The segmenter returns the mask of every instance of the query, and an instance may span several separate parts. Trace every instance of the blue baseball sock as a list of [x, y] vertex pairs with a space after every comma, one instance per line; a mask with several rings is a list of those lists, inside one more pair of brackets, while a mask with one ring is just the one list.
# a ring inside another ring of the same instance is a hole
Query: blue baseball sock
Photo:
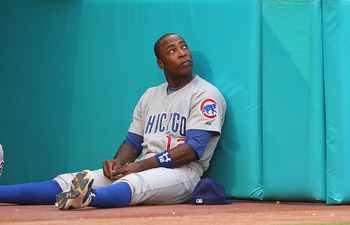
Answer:
[[28, 205], [32, 205], [36, 204], [41, 205], [45, 205], [54, 204], [56, 201], [55, 196], [62, 192], [62, 191], [58, 183], [53, 180], [49, 181], [14, 185], [8, 185], [0, 186], [0, 203], [8, 203]]
[[126, 182], [121, 182], [112, 185], [97, 189], [96, 190], [96, 197], [90, 202], [89, 206], [95, 207], [106, 208], [114, 208], [127, 206], [129, 204], [131, 197], [131, 190], [129, 186]]

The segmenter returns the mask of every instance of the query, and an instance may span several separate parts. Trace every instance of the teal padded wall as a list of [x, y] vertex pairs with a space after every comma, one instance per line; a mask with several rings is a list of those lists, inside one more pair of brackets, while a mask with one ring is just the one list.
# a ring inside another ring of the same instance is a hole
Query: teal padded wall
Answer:
[[321, 0], [294, 0], [290, 1], [280, 0], [263, 0], [263, 88], [263, 196], [265, 200], [321, 201], [325, 201], [325, 140], [323, 79], [322, 28]]
[[[221, 68], [220, 73], [213, 73], [215, 80], [226, 74], [230, 74], [224, 82], [223, 88], [221, 89], [227, 102], [228, 108], [226, 115], [226, 120], [222, 134], [222, 138], [211, 162], [212, 166], [204, 176], [216, 179], [223, 183], [226, 189], [226, 193], [231, 197], [239, 198], [262, 199], [262, 161], [261, 114], [262, 110], [261, 99], [261, 1], [229, 1], [220, 7], [213, 15], [223, 15], [231, 19], [232, 23], [227, 25], [233, 29], [227, 29], [223, 33], [221, 38], [217, 40], [211, 40], [207, 43], [215, 43], [225, 41], [224, 49], [222, 49], [223, 58], [215, 61], [214, 65]], [[218, 31], [215, 24], [210, 30]], [[208, 12], [214, 10], [208, 8]], [[217, 51], [221, 50], [216, 46]], [[235, 13], [231, 13], [234, 8]], [[207, 14], [203, 14], [203, 19], [206, 15]]]
[[325, 101], [326, 114], [327, 136], [326, 140], [327, 144], [327, 204], [350, 204], [350, 131], [350, 100], [350, 41], [350, 1], [323, 1], [323, 13], [324, 17], [323, 21], [324, 53]]
[[348, 102], [350, 81], [349, 53], [350, 1], [332, 0], [111, 0], [106, 1], [94, 0], [63, 1], [59, 0], [1, 0], [0, 5], [0, 143], [5, 147], [5, 166], [0, 184], [11, 184], [46, 180], [52, 178], [59, 173], [100, 168], [104, 160], [112, 157], [125, 136], [130, 123], [133, 109], [142, 93], [149, 87], [166, 81], [162, 72], [157, 66], [153, 51], [153, 44], [163, 33], [174, 32], [181, 34], [187, 41], [192, 51], [194, 60], [194, 72], [216, 85], [222, 92], [228, 105], [223, 134], [209, 169], [204, 176], [219, 180], [225, 185], [227, 196], [240, 199], [322, 202], [329, 204], [348, 204], [350, 200], [350, 148], [348, 139], [350, 106]]
[[5, 156], [5, 165], [0, 183], [18, 183], [52, 178], [55, 173], [64, 171], [68, 168], [69, 162], [70, 136], [71, 132], [72, 98], [73, 93], [76, 52], [81, 4], [77, 1], [21, 1], [0, 1], [0, 143], [4, 146]]
[[201, 1], [195, 0], [169, 0], [165, 1], [117, 0], [104, 1], [96, 0], [73, 1], [51, 0], [21, 0], [17, 1], [3, 0], [0, 4], [0, 64], [0, 94], [1, 98], [0, 123], [0, 143], [5, 147], [5, 166], [1, 184], [11, 184], [51, 179], [59, 173], [100, 168], [104, 160], [112, 158], [119, 145], [123, 141], [132, 118], [132, 112], [140, 96], [147, 88], [165, 81], [162, 71], [158, 68], [153, 52], [153, 44], [163, 33], [174, 32], [181, 34], [187, 41], [192, 51], [194, 60], [194, 72], [216, 85], [222, 92], [228, 103], [227, 115], [222, 138], [212, 162], [212, 166], [206, 175], [219, 180], [226, 186], [227, 196], [261, 198], [262, 168], [261, 151], [261, 2], [257, 0], [242, 1], [238, 0]]

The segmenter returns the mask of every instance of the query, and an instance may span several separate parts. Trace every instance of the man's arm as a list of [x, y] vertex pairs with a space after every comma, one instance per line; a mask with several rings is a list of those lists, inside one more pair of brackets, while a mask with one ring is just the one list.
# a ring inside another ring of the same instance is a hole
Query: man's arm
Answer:
[[[108, 178], [115, 180], [119, 179], [129, 174], [143, 171], [159, 167], [158, 163], [155, 157], [153, 157], [146, 159], [134, 162], [130, 160], [131, 158], [126, 155], [130, 155], [124, 152], [124, 150], [119, 153], [119, 149], [114, 160], [118, 161], [119, 165], [123, 165], [108, 173], [112, 175]], [[174, 167], [178, 167], [198, 159], [197, 153], [193, 150], [191, 146], [185, 143], [174, 148], [168, 151], [170, 153], [173, 163]], [[138, 154], [135, 148], [134, 151]], [[124, 165], [124, 163], [128, 163]], [[123, 143], [126, 144], [128, 143]]]
[[117, 175], [115, 172], [117, 170], [128, 163], [135, 161], [139, 154], [139, 152], [128, 143], [124, 142], [119, 148], [115, 155], [113, 159], [109, 160], [106, 160], [103, 164], [103, 170], [105, 177], [110, 178], [108, 179], [113, 179], [114, 176]]
[[[170, 168], [179, 167], [183, 165], [199, 159], [202, 155], [205, 149], [205, 148], [213, 134], [213, 132], [200, 130], [188, 130], [186, 133], [186, 139], [185, 143], [177, 146], [176, 147], [164, 152], [147, 159], [134, 162], [134, 161], [142, 150], [137, 146], [141, 146], [142, 140], [136, 136], [128, 140], [132, 144], [124, 143], [114, 157], [115, 159], [110, 162], [108, 159], [105, 163], [108, 165], [104, 166], [104, 172], [106, 177], [116, 180], [127, 175], [131, 173], [139, 172], [157, 167], [162, 166], [158, 161], [160, 156], [164, 161], [171, 161], [171, 165]], [[116, 166], [112, 167], [114, 162]], [[107, 171], [105, 173], [105, 166]], [[163, 157], [164, 153], [166, 156]]]
[[191, 146], [185, 143], [183, 144], [178, 146], [170, 150], [169, 152], [172, 158], [174, 167], [179, 167], [183, 165], [187, 164], [199, 158], [197, 152], [193, 150]]

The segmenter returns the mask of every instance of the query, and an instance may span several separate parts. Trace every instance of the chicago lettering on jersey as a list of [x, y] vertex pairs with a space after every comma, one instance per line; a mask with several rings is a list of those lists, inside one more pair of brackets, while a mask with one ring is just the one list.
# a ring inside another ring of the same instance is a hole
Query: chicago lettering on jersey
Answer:
[[187, 121], [186, 117], [182, 116], [179, 113], [175, 112], [168, 115], [167, 113], [163, 113], [155, 115], [150, 115], [148, 119], [148, 121], [145, 128], [145, 134], [155, 133], [160, 132], [171, 131], [174, 133], [178, 133], [178, 131], [181, 136], [186, 136], [186, 121]]

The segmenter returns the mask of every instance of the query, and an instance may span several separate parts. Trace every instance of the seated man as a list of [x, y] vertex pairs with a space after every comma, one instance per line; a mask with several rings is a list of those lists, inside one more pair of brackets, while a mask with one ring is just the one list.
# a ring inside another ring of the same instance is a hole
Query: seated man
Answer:
[[[226, 108], [226, 103], [222, 95], [215, 87], [198, 76], [192, 74], [193, 63], [191, 53], [184, 39], [176, 34], [171, 33], [163, 36], [155, 43], [154, 49], [158, 65], [164, 72], [167, 82], [147, 90], [143, 95], [136, 106], [133, 115], [133, 119], [126, 138], [117, 151], [113, 159], [105, 161], [102, 169], [92, 171], [86, 170], [80, 173], [66, 174], [59, 175], [51, 181], [5, 186], [0, 186], [0, 202], [20, 204], [54, 204], [56, 195], [56, 206], [61, 209], [68, 209], [81, 208], [86, 206], [101, 207], [120, 207], [138, 204], [172, 204], [189, 202], [192, 191], [209, 165], [209, 163], [219, 139], [224, 120]], [[142, 156], [138, 158], [142, 152]]]

